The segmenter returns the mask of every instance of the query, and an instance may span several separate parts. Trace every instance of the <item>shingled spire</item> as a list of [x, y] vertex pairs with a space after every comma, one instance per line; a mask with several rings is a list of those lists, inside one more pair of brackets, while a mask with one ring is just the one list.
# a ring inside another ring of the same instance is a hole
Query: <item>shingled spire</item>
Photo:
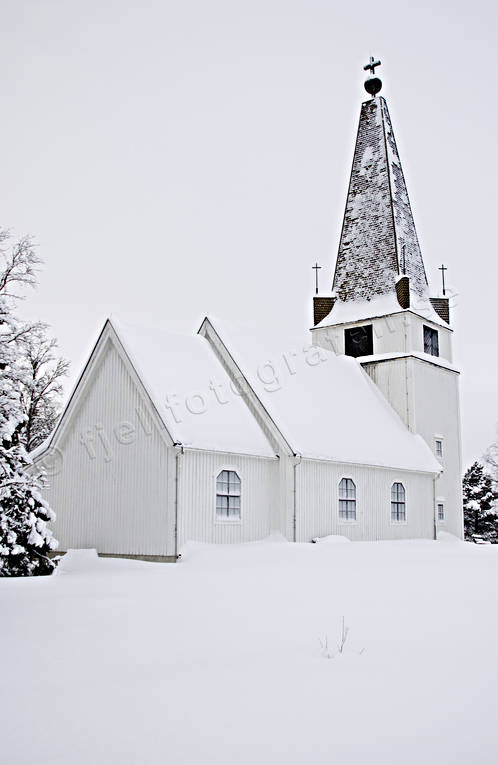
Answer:
[[369, 300], [378, 295], [396, 292], [396, 282], [403, 273], [409, 278], [410, 291], [421, 297], [428, 297], [428, 284], [405, 182], [386, 101], [383, 97], [374, 95], [372, 99], [362, 104], [345, 212], [332, 288], [340, 301]]

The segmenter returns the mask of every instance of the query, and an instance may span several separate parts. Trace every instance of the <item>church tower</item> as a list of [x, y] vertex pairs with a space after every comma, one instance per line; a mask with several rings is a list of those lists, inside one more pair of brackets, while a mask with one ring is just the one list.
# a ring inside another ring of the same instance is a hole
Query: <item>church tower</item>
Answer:
[[371, 70], [364, 86], [371, 98], [362, 104], [344, 217], [331, 292], [314, 296], [313, 344], [355, 357], [411, 431], [421, 435], [441, 463], [442, 471], [434, 483], [434, 529], [445, 530], [460, 537], [464, 534], [461, 492], [461, 448], [459, 394], [459, 374], [452, 364], [452, 330], [450, 319], [449, 301], [444, 288], [441, 295], [431, 296], [404, 177], [386, 101], [379, 95], [382, 85], [374, 70], [380, 63], [372, 58], [364, 70]]

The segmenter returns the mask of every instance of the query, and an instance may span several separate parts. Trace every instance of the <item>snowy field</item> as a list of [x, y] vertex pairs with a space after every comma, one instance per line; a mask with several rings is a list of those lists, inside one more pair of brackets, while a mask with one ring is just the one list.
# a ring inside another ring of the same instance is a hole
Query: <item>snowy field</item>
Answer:
[[[452, 541], [292, 545], [277, 540], [225, 548], [188, 547], [179, 565], [96, 559], [90, 553], [69, 554], [57, 574], [51, 578], [0, 580], [1, 637], [0, 732], [1, 761], [7, 765], [145, 765], [161, 763], [233, 765], [367, 763], [438, 763], [496, 763], [498, 759], [497, 711], [498, 685], [498, 546], [481, 547]], [[318, 640], [328, 634], [329, 654], [336, 651], [343, 616], [350, 629], [343, 653], [326, 659]]]

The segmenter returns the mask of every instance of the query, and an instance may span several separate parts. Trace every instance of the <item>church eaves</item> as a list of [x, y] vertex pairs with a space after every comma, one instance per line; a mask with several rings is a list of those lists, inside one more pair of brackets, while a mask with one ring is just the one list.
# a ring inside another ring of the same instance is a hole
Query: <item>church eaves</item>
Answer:
[[369, 300], [375, 296], [395, 292], [397, 279], [404, 274], [409, 277], [410, 291], [421, 297], [428, 297], [428, 284], [404, 177], [385, 98], [377, 96], [362, 104], [345, 212], [332, 288], [340, 301]]

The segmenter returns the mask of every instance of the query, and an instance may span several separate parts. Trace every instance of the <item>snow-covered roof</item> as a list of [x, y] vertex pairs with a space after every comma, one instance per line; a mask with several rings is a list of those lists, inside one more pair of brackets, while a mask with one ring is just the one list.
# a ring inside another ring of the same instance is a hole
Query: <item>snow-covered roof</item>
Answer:
[[[295, 453], [307, 458], [378, 466], [424, 472], [439, 472], [440, 466], [421, 437], [410, 433], [356, 359], [335, 354], [309, 344], [305, 336], [289, 342], [215, 319], [208, 319], [283, 438]], [[134, 326], [112, 318], [109, 322], [173, 441], [186, 447], [267, 457], [275, 457], [274, 450], [207, 339], [199, 335], [178, 335], [159, 329]], [[34, 458], [50, 447], [53, 437], [35, 451]]]
[[413, 313], [428, 321], [449, 330], [448, 326], [435, 311], [428, 297], [415, 295], [412, 291], [410, 295], [410, 308], [406, 309], [401, 308], [395, 292], [380, 295], [376, 295], [369, 300], [359, 300], [336, 301], [330, 313], [319, 323], [313, 329], [335, 325], [352, 323], [408, 311]]
[[185, 446], [201, 449], [274, 457], [275, 453], [243, 400], [232, 392], [230, 379], [205, 339], [198, 335], [179, 335], [158, 329], [133, 326], [112, 318], [110, 322], [134, 368], [173, 440]]
[[339, 356], [320, 348], [311, 346], [305, 337], [286, 342], [282, 338], [276, 339], [209, 317], [209, 321], [283, 436], [294, 452], [304, 457], [435, 473], [440, 472], [440, 466], [421, 436], [410, 433], [379, 390], [363, 370], [358, 360], [344, 356]]

